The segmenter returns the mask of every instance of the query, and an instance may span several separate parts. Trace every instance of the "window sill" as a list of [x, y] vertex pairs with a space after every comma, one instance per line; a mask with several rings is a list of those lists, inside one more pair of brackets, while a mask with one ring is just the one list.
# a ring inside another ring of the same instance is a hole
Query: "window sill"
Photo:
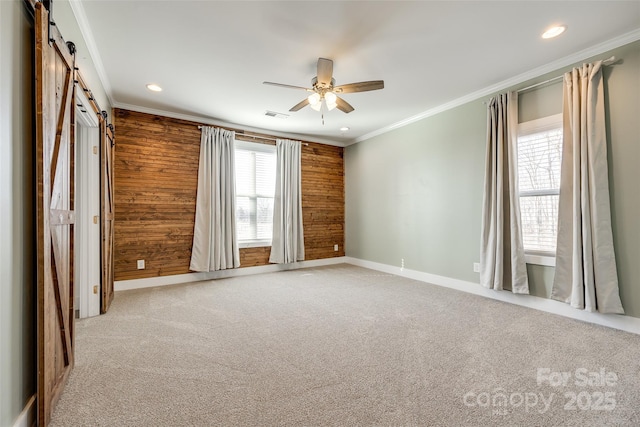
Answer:
[[252, 240], [250, 241], [242, 241], [238, 242], [239, 249], [240, 248], [245, 248], [264, 247], [270, 247], [272, 242], [270, 241], [272, 240]]
[[525, 262], [528, 264], [548, 266], [555, 267], [555, 255], [551, 254], [541, 254], [525, 253]]

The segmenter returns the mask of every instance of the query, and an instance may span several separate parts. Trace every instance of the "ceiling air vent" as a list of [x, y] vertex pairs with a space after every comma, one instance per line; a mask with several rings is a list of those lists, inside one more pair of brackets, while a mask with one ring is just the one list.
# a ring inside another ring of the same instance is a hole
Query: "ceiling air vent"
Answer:
[[268, 109], [265, 113], [266, 116], [273, 117], [277, 118], [284, 119], [288, 118], [290, 116], [288, 114], [280, 113], [272, 111], [268, 111]]

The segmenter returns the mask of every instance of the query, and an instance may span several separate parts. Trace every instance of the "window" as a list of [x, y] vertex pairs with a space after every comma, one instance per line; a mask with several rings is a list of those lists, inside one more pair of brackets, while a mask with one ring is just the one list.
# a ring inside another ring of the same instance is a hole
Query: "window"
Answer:
[[241, 141], [235, 141], [236, 194], [236, 225], [238, 242], [242, 247], [270, 245], [272, 237], [272, 224], [275, 187], [276, 153], [275, 146], [257, 143], [252, 143]]
[[519, 190], [523, 237], [525, 250], [528, 254], [549, 255], [555, 255], [558, 217], [558, 208], [562, 151], [562, 114], [519, 124], [518, 132], [518, 168]]

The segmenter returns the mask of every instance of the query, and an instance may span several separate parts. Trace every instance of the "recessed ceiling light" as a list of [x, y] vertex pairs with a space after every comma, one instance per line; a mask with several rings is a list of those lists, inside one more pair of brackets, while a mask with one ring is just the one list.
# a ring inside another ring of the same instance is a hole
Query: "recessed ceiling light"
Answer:
[[350, 128], [345, 126], [343, 127], [341, 127], [340, 130], [342, 132], [346, 132], [350, 130]]
[[159, 92], [162, 91], [162, 88], [159, 86], [155, 84], [148, 84], [146, 85], [147, 89], [148, 89], [155, 92]]
[[561, 34], [566, 30], [566, 26], [562, 25], [558, 26], [555, 26], [551, 27], [545, 31], [542, 35], [542, 38], [546, 39], [553, 38]]

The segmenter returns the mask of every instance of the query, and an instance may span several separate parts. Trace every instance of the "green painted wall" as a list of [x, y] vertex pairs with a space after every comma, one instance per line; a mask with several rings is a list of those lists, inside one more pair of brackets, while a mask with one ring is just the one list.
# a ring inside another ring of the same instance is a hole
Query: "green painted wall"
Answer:
[[612, 52], [622, 60], [620, 64], [605, 68], [604, 74], [606, 82], [605, 91], [608, 132], [608, 147], [610, 192], [614, 240], [621, 296], [626, 313], [635, 317], [640, 317], [640, 41], [632, 46]]
[[484, 163], [485, 106], [480, 102], [474, 102], [442, 113], [364, 142], [349, 146], [345, 151], [346, 191], [346, 255], [400, 267], [403, 258], [406, 268], [471, 281], [477, 281], [477, 274], [473, 272], [472, 263], [478, 261], [480, 226], [480, 220], [477, 214], [481, 205]]
[[[473, 263], [479, 260], [480, 231], [486, 136], [486, 110], [483, 98], [345, 148], [346, 198], [346, 250], [347, 256], [400, 267], [403, 258], [406, 268], [478, 283], [478, 274], [473, 272]], [[640, 318], [640, 192], [640, 41], [600, 55], [597, 60], [614, 55], [622, 62], [604, 69], [609, 127], [609, 158], [613, 227], [621, 295], [627, 314]], [[521, 94], [520, 122], [562, 112], [562, 93], [560, 83], [554, 83]], [[554, 268], [532, 265], [528, 267], [532, 295], [549, 297]], [[522, 87], [560, 75], [572, 67], [567, 67], [512, 88]]]
[[547, 85], [543, 85], [537, 88], [521, 92], [518, 98], [518, 107], [519, 123], [525, 122], [553, 115], [562, 113], [562, 98], [563, 94], [562, 89], [562, 79], [552, 81]]
[[[36, 336], [35, 323], [36, 315], [33, 194], [33, 74], [33, 20], [23, 0], [0, 0], [0, 427], [12, 426], [29, 400], [36, 392]], [[74, 41], [78, 50], [77, 65], [102, 108], [110, 112], [111, 106], [100, 82], [68, 0], [62, 0], [55, 3], [54, 18], [65, 40]]]
[[33, 254], [32, 151], [32, 122], [33, 112], [32, 89], [33, 51], [31, 47], [32, 33], [32, 21], [22, 1], [0, 1], [0, 237], [0, 426], [11, 426], [23, 409], [27, 401], [36, 391], [35, 290]]

